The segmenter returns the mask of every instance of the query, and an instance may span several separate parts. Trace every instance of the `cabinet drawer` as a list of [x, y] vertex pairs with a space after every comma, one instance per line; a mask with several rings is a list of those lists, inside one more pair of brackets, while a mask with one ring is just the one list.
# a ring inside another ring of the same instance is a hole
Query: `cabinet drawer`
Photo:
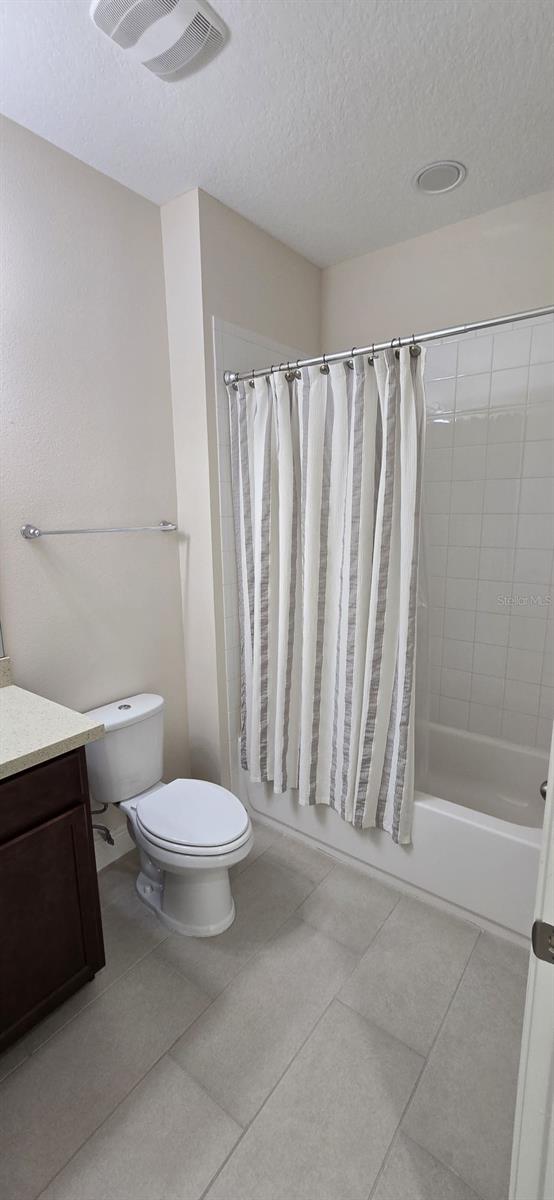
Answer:
[[87, 794], [86, 775], [84, 765], [84, 751], [75, 750], [7, 778], [0, 783], [0, 844], [83, 801]]

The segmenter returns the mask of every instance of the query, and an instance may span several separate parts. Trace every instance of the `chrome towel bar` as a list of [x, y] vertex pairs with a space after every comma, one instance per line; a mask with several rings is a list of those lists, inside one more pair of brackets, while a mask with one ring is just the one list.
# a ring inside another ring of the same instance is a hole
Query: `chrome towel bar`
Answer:
[[27, 540], [34, 540], [43, 536], [98, 533], [123, 533], [146, 532], [173, 532], [177, 530], [177, 525], [171, 522], [163, 520], [157, 525], [150, 526], [132, 527], [90, 528], [74, 529], [42, 530], [29, 523], [20, 527], [21, 536]]

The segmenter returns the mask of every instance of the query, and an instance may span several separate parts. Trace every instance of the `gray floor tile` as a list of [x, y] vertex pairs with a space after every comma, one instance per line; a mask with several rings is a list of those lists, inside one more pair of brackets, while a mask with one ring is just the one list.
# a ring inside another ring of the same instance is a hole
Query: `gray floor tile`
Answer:
[[367, 1200], [423, 1061], [414, 1051], [392, 1038], [349, 1009], [335, 1002], [328, 1010], [226, 1164], [208, 1194], [209, 1200], [302, 1200]]
[[301, 922], [293, 918], [242, 972], [172, 1049], [171, 1053], [235, 1119], [244, 1125], [254, 1116], [329, 1002], [355, 964], [355, 958], [347, 949]]
[[0, 1081], [3, 1079], [24, 1062], [29, 1055], [30, 1051], [27, 1036], [23, 1036], [16, 1042], [1, 1053], [0, 1054]]
[[264, 854], [231, 883], [236, 907], [236, 916], [233, 925], [221, 935], [213, 938], [197, 939], [172, 936], [158, 947], [156, 955], [168, 962], [212, 997], [218, 995], [246, 964], [266, 943], [291, 915], [313, 887], [311, 880], [296, 871], [286, 870], [267, 861]]
[[312, 893], [297, 914], [307, 922], [356, 951], [361, 952], [365, 950], [399, 899], [399, 893], [361, 871], [340, 865], [335, 867]]
[[515, 1103], [528, 958], [526, 951], [488, 934], [482, 934], [478, 941], [404, 1121], [404, 1131], [457, 1174], [485, 1200], [505, 1200], [508, 1193], [513, 1117]]
[[136, 896], [135, 883], [139, 869], [138, 851], [132, 850], [98, 873], [98, 884], [101, 902], [102, 906]]
[[173, 1060], [165, 1056], [121, 1104], [41, 1195], [41, 1200], [198, 1200], [240, 1135], [241, 1130]]
[[372, 1200], [479, 1200], [476, 1194], [460, 1179], [419, 1146], [400, 1132], [393, 1145], [382, 1175], [372, 1196]]
[[479, 934], [476, 927], [411, 898], [405, 898], [400, 902], [382, 927], [352, 976], [341, 991], [339, 998], [424, 1055], [428, 1053]]
[[278, 832], [254, 820], [252, 822], [254, 834], [254, 844], [250, 852], [245, 859], [234, 865], [230, 870], [231, 879], [240, 874], [265, 852], [269, 847], [279, 841], [281, 836]]
[[273, 843], [264, 854], [264, 860], [291, 869], [298, 870], [315, 884], [320, 882], [336, 866], [336, 859], [303, 842], [290, 837], [281, 837]]
[[185, 979], [149, 955], [52, 1038], [0, 1084], [0, 1192], [11, 1200], [30, 1200], [47, 1183], [207, 1004], [209, 999]]
[[104, 992], [120, 977], [167, 937], [168, 933], [153, 914], [143, 905], [136, 895], [122, 903], [103, 906], [102, 917], [106, 964], [90, 983], [85, 984], [82, 988], [35, 1026], [27, 1036], [28, 1046], [33, 1051], [73, 1017]]

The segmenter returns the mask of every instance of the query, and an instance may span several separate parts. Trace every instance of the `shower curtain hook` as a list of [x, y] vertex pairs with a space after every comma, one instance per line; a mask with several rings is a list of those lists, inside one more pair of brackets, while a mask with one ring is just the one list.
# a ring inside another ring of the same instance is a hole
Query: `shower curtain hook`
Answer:
[[249, 381], [249, 385], [251, 388], [255, 388], [254, 369], [253, 367], [252, 370], [251, 377]]
[[347, 361], [347, 366], [352, 370], [354, 369], [354, 365], [353, 358], [355, 353], [356, 347], [354, 346], [351, 351], [351, 359]]
[[295, 375], [296, 379], [301, 379], [301, 372], [299, 366], [299, 359], [297, 359], [296, 362], [296, 366]]
[[322, 356], [323, 360], [323, 364], [320, 368], [320, 373], [325, 374], [329, 374], [330, 369], [328, 364], [326, 362], [326, 356], [324, 353]]

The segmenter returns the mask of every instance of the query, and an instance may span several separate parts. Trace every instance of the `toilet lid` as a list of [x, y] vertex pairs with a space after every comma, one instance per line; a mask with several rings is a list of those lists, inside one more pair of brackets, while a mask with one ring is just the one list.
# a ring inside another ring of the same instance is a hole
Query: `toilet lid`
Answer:
[[215, 784], [199, 780], [177, 779], [158, 790], [144, 796], [138, 801], [136, 812], [138, 823], [145, 833], [162, 842], [179, 846], [208, 849], [223, 846], [238, 839], [246, 832], [248, 825], [248, 815], [244, 807], [237, 797], [227, 790]]

